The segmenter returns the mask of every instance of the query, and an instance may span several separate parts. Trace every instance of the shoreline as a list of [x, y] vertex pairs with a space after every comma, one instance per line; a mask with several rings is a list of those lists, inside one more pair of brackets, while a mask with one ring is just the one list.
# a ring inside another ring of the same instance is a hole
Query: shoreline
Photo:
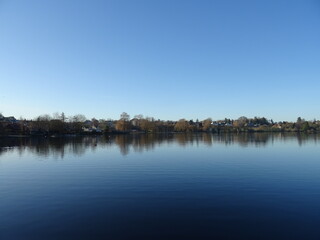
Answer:
[[65, 134], [29, 134], [16, 134], [0, 135], [0, 139], [3, 138], [68, 138], [81, 137], [85, 137], [92, 136], [90, 137], [106, 136], [110, 136], [133, 135], [152, 135], [175, 134], [219, 134], [217, 135], [224, 134], [245, 134], [268, 133], [272, 134], [277, 133], [281, 133], [304, 134], [320, 134], [320, 131], [250, 131], [246, 130], [248, 131], [221, 131], [217, 132], [209, 131], [177, 132], [118, 132], [96, 133], [87, 133]]

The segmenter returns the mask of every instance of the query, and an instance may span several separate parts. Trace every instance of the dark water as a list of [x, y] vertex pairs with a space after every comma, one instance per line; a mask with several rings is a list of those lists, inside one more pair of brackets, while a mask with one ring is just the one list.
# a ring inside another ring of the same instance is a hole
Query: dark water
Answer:
[[320, 135], [261, 134], [249, 135], [209, 135], [203, 134], [193, 135], [178, 134], [174, 135], [144, 135], [54, 139], [0, 138], [0, 240], [59, 239], [306, 239], [320, 239]]

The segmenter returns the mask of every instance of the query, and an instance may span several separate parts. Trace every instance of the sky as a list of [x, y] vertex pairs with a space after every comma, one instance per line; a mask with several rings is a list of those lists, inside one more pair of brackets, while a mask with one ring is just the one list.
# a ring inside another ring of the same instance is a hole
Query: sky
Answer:
[[53, 1], [33, 0], [0, 0], [0, 112], [5, 116], [23, 117], [29, 119], [44, 114], [63, 112], [68, 116], [80, 113], [89, 118], [118, 119], [122, 112], [126, 112], [132, 117], [137, 114], [167, 120], [177, 120], [181, 118], [202, 120], [209, 117], [216, 119], [263, 116], [276, 121], [284, 120], [294, 121], [300, 116], [307, 120], [320, 119], [320, 0], [270, 0], [266, 1], [250, 0], [174, 0], [112, 0], [108, 1], [88, 0]]

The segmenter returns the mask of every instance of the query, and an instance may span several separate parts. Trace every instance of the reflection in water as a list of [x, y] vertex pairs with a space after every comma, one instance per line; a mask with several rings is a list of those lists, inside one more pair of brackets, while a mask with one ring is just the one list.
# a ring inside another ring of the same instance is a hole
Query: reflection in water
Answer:
[[222, 239], [319, 239], [320, 206], [320, 169], [318, 140], [320, 135], [312, 134], [308, 135], [255, 133], [247, 134], [201, 134], [142, 134], [78, 137], [50, 138], [0, 138], [0, 240], [29, 239], [35, 240], [68, 239]]
[[43, 157], [52, 156], [56, 158], [64, 158], [65, 153], [71, 153], [75, 155], [81, 156], [88, 150], [94, 151], [98, 147], [103, 147], [105, 148], [114, 146], [118, 147], [122, 155], [128, 155], [131, 149], [135, 152], [149, 151], [162, 144], [166, 144], [173, 143], [183, 147], [190, 145], [202, 145], [211, 146], [214, 144], [232, 145], [237, 144], [242, 147], [252, 146], [263, 147], [268, 144], [272, 144], [276, 141], [296, 141], [300, 147], [307, 141], [311, 141], [318, 142], [320, 134], [305, 134], [283, 133], [255, 133], [233, 134], [209, 134], [205, 133], [191, 134], [180, 133], [178, 134], [141, 134], [119, 135], [100, 136], [94, 137], [90, 136], [82, 137], [48, 138], [36, 138], [32, 137], [28, 138], [0, 138], [0, 157], [4, 152], [16, 150], [21, 154], [27, 151], [31, 152]]

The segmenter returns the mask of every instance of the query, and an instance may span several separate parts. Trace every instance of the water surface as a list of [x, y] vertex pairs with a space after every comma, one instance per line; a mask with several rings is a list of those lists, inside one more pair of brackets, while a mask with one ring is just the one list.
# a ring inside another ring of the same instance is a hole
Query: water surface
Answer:
[[171, 134], [167, 135], [142, 135], [71, 138], [0, 138], [0, 240], [31, 239], [281, 239], [320, 239], [320, 135], [268, 134], [213, 135], [207, 134]]

